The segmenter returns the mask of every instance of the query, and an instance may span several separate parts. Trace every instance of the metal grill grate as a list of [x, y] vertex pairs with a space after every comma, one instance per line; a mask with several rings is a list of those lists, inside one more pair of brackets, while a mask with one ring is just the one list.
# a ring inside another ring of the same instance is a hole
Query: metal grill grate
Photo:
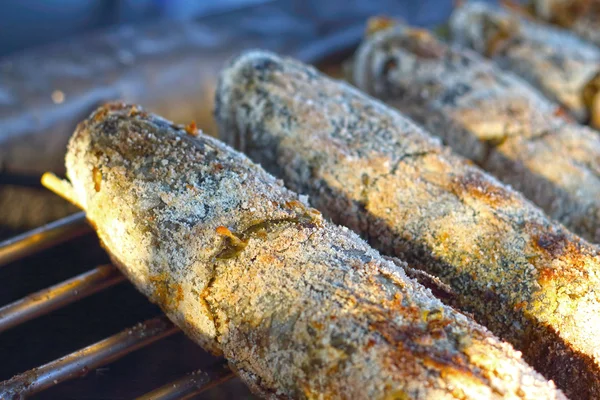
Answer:
[[[60, 383], [85, 375], [91, 370], [104, 366], [128, 354], [178, 332], [177, 328], [163, 315], [133, 326], [105, 339], [38, 367], [17, 375], [10, 379], [0, 383], [0, 399], [17, 399], [33, 395]], [[113, 265], [102, 265], [84, 273], [6, 305], [0, 308], [0, 333], [125, 281], [125, 277]], [[85, 214], [81, 212], [0, 243], [0, 268], [10, 263], [77, 237], [91, 229], [86, 223]], [[181, 399], [193, 396], [230, 379], [233, 375], [223, 360], [207, 371], [197, 371], [143, 395], [139, 399]]]

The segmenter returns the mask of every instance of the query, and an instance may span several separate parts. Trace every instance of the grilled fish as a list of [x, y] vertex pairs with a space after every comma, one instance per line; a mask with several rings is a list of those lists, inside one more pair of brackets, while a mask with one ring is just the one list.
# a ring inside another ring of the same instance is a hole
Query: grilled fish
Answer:
[[589, 120], [594, 127], [600, 127], [600, 49], [580, 39], [567, 31], [544, 24], [534, 22], [509, 11], [480, 2], [468, 2], [455, 10], [450, 20], [450, 31], [453, 42], [461, 46], [471, 48], [481, 54], [491, 58], [500, 68], [512, 71], [527, 81], [551, 100], [560, 104], [580, 122], [585, 123]]
[[230, 365], [255, 392], [267, 398], [412, 399], [494, 398], [565, 399], [561, 393], [530, 368], [512, 347], [496, 338], [480, 325], [437, 300], [428, 290], [405, 275], [404, 270], [380, 255], [352, 232], [323, 220], [320, 214], [246, 157], [191, 127], [184, 128], [132, 106], [113, 104], [101, 108], [79, 125], [69, 144], [66, 164], [77, 202], [81, 204], [113, 260], [142, 293], [154, 300], [183, 331], [207, 350], [226, 357]]
[[592, 42], [600, 47], [600, 1], [596, 0], [530, 0], [528, 10], [535, 16], [546, 21], [571, 30], [581, 37]]
[[566, 230], [517, 193], [457, 155], [401, 114], [344, 83], [328, 79], [309, 66], [265, 52], [248, 52], [233, 60], [222, 73], [216, 96], [216, 115], [221, 137], [244, 151], [295, 190], [309, 195], [313, 205], [334, 221], [359, 232], [384, 254], [398, 257], [438, 278], [456, 293], [453, 304], [468, 312], [498, 335], [513, 343], [533, 365], [574, 398], [598, 398], [600, 394], [600, 350], [597, 335], [600, 324], [600, 259], [598, 249]]
[[600, 243], [600, 140], [596, 132], [587, 127], [564, 121], [561, 108], [547, 100], [525, 82], [512, 74], [501, 71], [472, 51], [445, 46], [426, 31], [398, 25], [396, 28], [378, 32], [366, 40], [357, 51], [353, 71], [355, 85], [392, 105], [435, 135], [439, 136], [458, 153], [471, 160], [504, 182], [516, 188], [550, 215], [564, 224], [572, 231], [595, 243]]

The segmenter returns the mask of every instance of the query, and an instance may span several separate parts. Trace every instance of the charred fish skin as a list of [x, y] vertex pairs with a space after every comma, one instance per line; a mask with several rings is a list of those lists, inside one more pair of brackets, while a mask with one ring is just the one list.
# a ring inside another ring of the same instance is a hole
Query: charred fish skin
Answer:
[[175, 323], [206, 349], [223, 356], [252, 389], [266, 398], [338, 398], [342, 399], [437, 398], [531, 398], [565, 399], [562, 393], [524, 362], [519, 353], [472, 320], [439, 302], [427, 289], [407, 277], [402, 269], [385, 259], [352, 232], [323, 220], [319, 213], [302, 203], [297, 195], [239, 153], [216, 140], [142, 111], [139, 107], [114, 104], [99, 109], [78, 127], [70, 142], [65, 164], [78, 199], [113, 259], [140, 290], [158, 304]]
[[530, 0], [530, 5], [529, 10], [535, 16], [543, 20], [557, 25], [572, 31], [582, 38], [600, 46], [600, 14], [600, 1], [596, 0]]
[[[600, 49], [574, 36], [570, 32], [532, 21], [498, 7], [480, 2], [468, 2], [454, 10], [449, 23], [452, 43], [473, 49], [479, 53], [490, 58], [503, 69], [511, 71], [523, 78], [550, 99], [562, 105], [581, 123], [587, 122], [594, 110], [594, 100], [600, 87], [594, 84], [600, 72]], [[591, 122], [599, 122], [599, 117], [595, 116]], [[593, 88], [594, 93], [587, 93]]]
[[354, 82], [360, 88], [392, 105], [436, 135], [460, 154], [470, 159], [505, 183], [515, 187], [552, 217], [560, 221], [573, 231], [594, 243], [600, 243], [600, 141], [594, 131], [589, 128], [567, 122], [555, 114], [560, 113], [555, 104], [545, 99], [525, 82], [512, 74], [501, 71], [474, 52], [444, 45], [427, 32], [402, 26], [379, 32], [366, 40], [357, 51], [354, 66]]
[[439, 278], [457, 293], [456, 306], [473, 314], [482, 323], [523, 352], [527, 360], [577, 398], [598, 396], [600, 388], [600, 352], [595, 333], [600, 323], [600, 260], [597, 249], [556, 224], [520, 195], [456, 155], [401, 114], [344, 83], [328, 79], [309, 66], [265, 52], [249, 52], [235, 59], [222, 73], [218, 87], [215, 112], [222, 138], [242, 148], [247, 155], [283, 179], [288, 187], [310, 196], [312, 204], [337, 223], [345, 225], [366, 237], [374, 247], [386, 254], [397, 256]]

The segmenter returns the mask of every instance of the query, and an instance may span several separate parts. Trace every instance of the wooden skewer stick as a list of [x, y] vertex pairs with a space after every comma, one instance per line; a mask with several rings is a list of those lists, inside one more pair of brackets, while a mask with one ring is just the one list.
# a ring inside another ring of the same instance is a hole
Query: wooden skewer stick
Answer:
[[73, 187], [68, 181], [58, 177], [53, 173], [47, 172], [42, 175], [41, 182], [43, 186], [58, 195], [71, 203], [79, 208], [83, 209], [82, 205], [76, 200], [76, 198]]

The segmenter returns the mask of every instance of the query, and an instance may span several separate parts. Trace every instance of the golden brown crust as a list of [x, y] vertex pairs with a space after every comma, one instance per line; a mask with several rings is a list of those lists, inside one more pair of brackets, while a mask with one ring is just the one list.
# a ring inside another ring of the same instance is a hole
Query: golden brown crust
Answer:
[[[561, 117], [562, 111], [512, 74], [503, 72], [470, 51], [444, 45], [431, 36], [413, 36], [411, 28], [400, 26], [394, 29], [382, 32], [365, 41], [358, 51], [355, 60], [354, 81], [362, 89], [389, 103], [436, 135], [460, 154], [472, 160], [504, 182], [516, 188], [550, 215], [578, 234], [595, 243], [600, 242], [600, 140], [595, 132], [586, 127], [569, 123]], [[424, 59], [414, 48], [434, 44], [441, 49], [440, 56], [434, 59]], [[393, 69], [384, 67], [395, 61]]]
[[[89, 219], [94, 222], [98, 235], [124, 273], [194, 340], [215, 354], [223, 354], [233, 368], [251, 388], [266, 398], [412, 399], [495, 398], [565, 399], [563, 395], [522, 361], [518, 353], [471, 320], [443, 304], [391, 262], [386, 260], [350, 231], [322, 220], [319, 213], [306, 206], [296, 195], [241, 154], [204, 135], [191, 136], [185, 129], [134, 107], [113, 104], [100, 109], [80, 125], [71, 140], [67, 157], [68, 175]], [[93, 169], [102, 172], [102, 184], [97, 192]]]
[[[543, 368], [547, 376], [559, 379], [562, 386], [583, 398], [600, 394], [600, 354], [594, 332], [600, 324], [600, 303], [598, 299], [600, 262], [597, 249], [556, 224], [520, 195], [450, 151], [400, 114], [343, 83], [329, 80], [308, 66], [267, 53], [251, 52], [239, 57], [223, 72], [217, 92], [216, 113], [222, 136], [232, 143], [238, 143], [249, 156], [283, 178], [291, 188], [310, 195], [312, 203], [326, 215], [362, 234], [379, 250], [406, 260], [411, 267], [424, 269], [451, 287], [457, 297], [456, 304], [526, 353], [529, 361]], [[575, 367], [585, 372], [575, 374]]]

